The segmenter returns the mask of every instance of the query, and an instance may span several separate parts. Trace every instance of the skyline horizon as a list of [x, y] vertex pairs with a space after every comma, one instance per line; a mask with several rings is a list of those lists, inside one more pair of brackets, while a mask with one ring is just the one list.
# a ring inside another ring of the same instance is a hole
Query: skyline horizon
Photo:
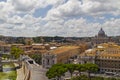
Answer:
[[4, 36], [17, 37], [57, 37], [55, 36], [60, 37], [79, 37], [77, 38], [84, 37], [96, 37], [94, 36], [98, 35], [99, 31], [102, 29], [108, 37], [115, 37], [120, 36], [120, 34], [118, 35], [107, 35], [103, 28], [104, 27], [101, 27], [97, 34], [90, 36], [67, 36], [55, 35], [56, 36], [48, 35], [44, 35], [32, 36], [14, 36], [10, 35], [12, 36], [8, 35], [0, 35], [0, 36]]

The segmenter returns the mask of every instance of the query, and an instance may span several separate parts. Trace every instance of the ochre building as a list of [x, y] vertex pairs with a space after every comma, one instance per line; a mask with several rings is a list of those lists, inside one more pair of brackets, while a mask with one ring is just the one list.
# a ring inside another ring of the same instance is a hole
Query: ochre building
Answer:
[[44, 68], [50, 68], [53, 64], [60, 63], [69, 63], [71, 58], [72, 58], [78, 55], [79, 53], [80, 55], [80, 51], [79, 46], [62, 46], [60, 47], [59, 47], [55, 49], [49, 51], [48, 53], [44, 54], [43, 53], [42, 60], [42, 64]]
[[98, 65], [100, 69], [100, 72], [107, 72], [120, 73], [120, 46], [117, 45], [113, 43], [105, 43], [98, 45], [96, 48], [88, 50], [81, 54], [80, 53], [79, 60], [81, 64], [86, 63], [94, 63]]

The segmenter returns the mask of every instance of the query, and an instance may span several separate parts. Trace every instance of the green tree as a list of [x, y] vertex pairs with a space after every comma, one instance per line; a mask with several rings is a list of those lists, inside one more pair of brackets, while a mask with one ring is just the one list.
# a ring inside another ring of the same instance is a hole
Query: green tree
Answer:
[[71, 75], [72, 78], [73, 73], [76, 68], [75, 64], [66, 64], [66, 68], [67, 68]]
[[3, 54], [2, 57], [5, 58], [9, 59], [10, 57], [10, 55], [8, 54]]
[[[62, 75], [64, 75], [65, 72], [69, 71], [71, 75], [72, 79], [71, 77], [71, 80], [91, 80], [90, 74], [90, 73], [98, 71], [98, 66], [96, 64], [88, 63], [86, 64], [56, 64], [51, 67], [47, 72], [46, 75], [49, 79], [56, 78], [58, 79], [56, 80], [60, 80]], [[88, 76], [82, 75], [76, 77], [72, 77], [72, 75], [75, 70], [77, 70], [81, 73], [83, 71], [87, 71], [88, 72]], [[92, 80], [97, 80], [97, 78], [95, 79], [94, 77]], [[101, 80], [101, 78], [98, 78], [98, 80]]]
[[107, 78], [107, 80], [116, 80], [118, 79], [111, 77], [113, 78]]
[[76, 67], [75, 67], [77, 71], [79, 71], [80, 76], [81, 74], [81, 72], [85, 71], [85, 66], [82, 64], [76, 64]]
[[42, 55], [40, 54], [30, 54], [29, 56], [33, 59], [34, 59], [36, 63], [41, 64], [42, 59]]
[[[58, 79], [56, 80], [60, 80], [62, 75], [64, 75], [65, 72], [67, 72], [67, 68], [64, 67], [64, 64], [57, 64], [53, 65], [47, 72], [46, 75], [49, 79], [56, 78]], [[60, 65], [62, 66], [59, 66]]]
[[79, 76], [75, 76], [77, 77], [73, 77], [69, 80], [81, 80], [81, 77]]
[[91, 80], [90, 72], [91, 73], [93, 73], [98, 71], [98, 66], [95, 64], [89, 63], [88, 63], [84, 64], [84, 65], [88, 74], [88, 76], [89, 80]]
[[22, 55], [24, 51], [19, 48], [15, 47], [17, 46], [12, 46], [11, 50], [10, 54], [11, 52], [12, 57], [16, 59], [20, 57], [21, 53]]
[[96, 77], [92, 78], [92, 80], [104, 80], [104, 78], [102, 77]]

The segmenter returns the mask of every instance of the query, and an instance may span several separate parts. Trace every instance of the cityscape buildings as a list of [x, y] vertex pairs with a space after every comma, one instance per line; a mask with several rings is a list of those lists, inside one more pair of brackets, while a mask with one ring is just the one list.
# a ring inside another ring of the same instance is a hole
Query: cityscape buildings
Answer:
[[96, 36], [92, 38], [92, 44], [95, 44], [93, 45], [98, 44], [105, 43], [113, 41], [113, 39], [108, 36], [107, 35], [104, 31], [103, 28], [101, 28]]
[[114, 43], [114, 41], [106, 35], [103, 29], [101, 28], [99, 32], [98, 31], [98, 35], [93, 38], [92, 41], [95, 46], [94, 47], [94, 48], [86, 50], [85, 52], [79, 55], [79, 62], [80, 64], [89, 63], [93, 63], [98, 65], [100, 70], [100, 72], [105, 72], [103, 73], [108, 72], [119, 73], [120, 71], [120, 46], [116, 43]]
[[80, 49], [79, 46], [63, 46], [61, 47], [60, 47], [54, 50], [51, 50], [50, 52], [43, 54], [42, 59], [42, 66], [45, 68], [50, 68], [53, 64], [60, 63], [70, 63], [71, 61], [69, 60], [73, 58], [74, 60], [74, 57], [78, 55], [80, 53]]
[[120, 80], [120, 0], [0, 0], [0, 80], [82, 80]]

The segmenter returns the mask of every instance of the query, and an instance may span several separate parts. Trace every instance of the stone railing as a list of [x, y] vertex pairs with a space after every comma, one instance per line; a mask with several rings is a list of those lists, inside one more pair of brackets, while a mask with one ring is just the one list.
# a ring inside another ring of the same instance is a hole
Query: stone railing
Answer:
[[28, 56], [24, 56], [23, 59], [22, 65], [24, 74], [25, 75], [24, 80], [33, 80], [31, 79], [32, 75], [31, 74], [33, 66], [34, 65], [38, 66], [38, 64], [32, 59]]
[[26, 64], [22, 66], [24, 66], [23, 69], [24, 73], [25, 77], [24, 75], [24, 80], [30, 80], [30, 70], [28, 69]]

